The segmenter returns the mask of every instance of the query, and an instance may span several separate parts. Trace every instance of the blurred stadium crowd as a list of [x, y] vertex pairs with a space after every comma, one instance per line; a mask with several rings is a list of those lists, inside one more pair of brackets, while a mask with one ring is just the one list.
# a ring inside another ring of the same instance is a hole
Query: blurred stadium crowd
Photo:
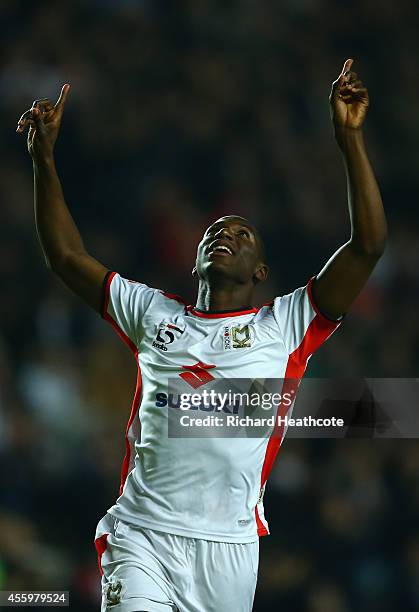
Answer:
[[[418, 239], [419, 153], [419, 47], [415, 25], [419, 7], [406, 1], [270, 0], [83, 0], [68, 2], [2, 0], [0, 7], [0, 103], [1, 109], [0, 226], [0, 589], [70, 588], [74, 611], [91, 612], [99, 608], [99, 580], [92, 542], [96, 523], [116, 497], [125, 430], [135, 379], [134, 362], [108, 326], [75, 299], [45, 267], [33, 227], [31, 166], [23, 139], [14, 133], [18, 117], [36, 97], [56, 97], [63, 82], [72, 83], [57, 152], [57, 161], [66, 197], [89, 251], [112, 270], [193, 300], [195, 289], [190, 273], [197, 241], [208, 223], [223, 214], [236, 213], [249, 217], [264, 234], [271, 267], [270, 281], [259, 292], [260, 302], [305, 284], [349, 234], [345, 179], [339, 152], [334, 142], [328, 114], [328, 92], [346, 57], [355, 57], [354, 67], [370, 90], [371, 106], [365, 130], [368, 148], [382, 191], [390, 225], [389, 246], [372, 279], [337, 333], [310, 363], [307, 375], [335, 377], [414, 377], [419, 367], [419, 243]], [[419, 449], [417, 441], [329, 440], [288, 440], [283, 448], [266, 493], [266, 508], [273, 535], [261, 541], [261, 566], [254, 612], [278, 609], [313, 612], [385, 612], [419, 610]]]

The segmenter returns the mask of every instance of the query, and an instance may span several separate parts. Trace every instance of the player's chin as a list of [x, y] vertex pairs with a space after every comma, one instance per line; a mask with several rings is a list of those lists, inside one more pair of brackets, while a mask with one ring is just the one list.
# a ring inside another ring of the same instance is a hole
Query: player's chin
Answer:
[[234, 267], [233, 263], [230, 258], [224, 257], [218, 257], [220, 258], [209, 259], [204, 263], [203, 268], [204, 272], [208, 275], [213, 275], [220, 274], [224, 276], [229, 276], [234, 275]]
[[210, 256], [205, 262], [205, 267], [208, 269], [230, 269], [234, 268], [234, 262], [232, 256], [224, 256], [212, 257]]

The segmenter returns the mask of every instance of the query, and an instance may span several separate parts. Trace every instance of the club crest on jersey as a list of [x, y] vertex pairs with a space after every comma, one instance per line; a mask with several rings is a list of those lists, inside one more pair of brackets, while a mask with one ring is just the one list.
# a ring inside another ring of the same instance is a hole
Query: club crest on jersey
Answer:
[[240, 349], [244, 348], [248, 348], [252, 346], [254, 339], [254, 328], [248, 324], [243, 326], [225, 326], [223, 330], [223, 340], [224, 350]]
[[163, 321], [158, 326], [156, 337], [153, 342], [152, 346], [159, 349], [163, 351], [167, 351], [168, 350], [167, 346], [171, 344], [183, 334], [185, 330], [180, 328], [174, 324]]
[[108, 584], [106, 588], [106, 601], [109, 606], [113, 606], [119, 604], [121, 600], [122, 582], [118, 580]]

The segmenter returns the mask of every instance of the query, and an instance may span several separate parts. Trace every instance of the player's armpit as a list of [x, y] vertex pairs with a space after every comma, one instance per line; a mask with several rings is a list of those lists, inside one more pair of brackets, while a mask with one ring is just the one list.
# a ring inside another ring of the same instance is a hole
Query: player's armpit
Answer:
[[312, 286], [313, 298], [318, 308], [326, 317], [337, 320], [341, 316], [345, 314], [367, 282], [383, 251], [379, 250], [371, 252], [359, 252], [350, 241], [340, 248], [331, 258], [317, 276]]
[[70, 289], [97, 312], [101, 314], [102, 310], [103, 296], [103, 285], [108, 269], [86, 252], [80, 253], [71, 253], [52, 264], [51, 269], [59, 276], [66, 286]]

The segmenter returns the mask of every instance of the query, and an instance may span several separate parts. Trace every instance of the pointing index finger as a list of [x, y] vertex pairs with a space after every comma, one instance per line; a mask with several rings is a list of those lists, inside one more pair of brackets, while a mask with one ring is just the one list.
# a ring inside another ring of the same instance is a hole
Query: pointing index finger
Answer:
[[61, 112], [63, 111], [66, 100], [70, 87], [71, 86], [67, 83], [62, 86], [62, 87], [60, 95], [55, 105], [55, 109], [56, 109]]
[[353, 63], [355, 61], [351, 58], [348, 58], [344, 63], [339, 80], [340, 83], [342, 83], [346, 74], [346, 73], [350, 71]]

